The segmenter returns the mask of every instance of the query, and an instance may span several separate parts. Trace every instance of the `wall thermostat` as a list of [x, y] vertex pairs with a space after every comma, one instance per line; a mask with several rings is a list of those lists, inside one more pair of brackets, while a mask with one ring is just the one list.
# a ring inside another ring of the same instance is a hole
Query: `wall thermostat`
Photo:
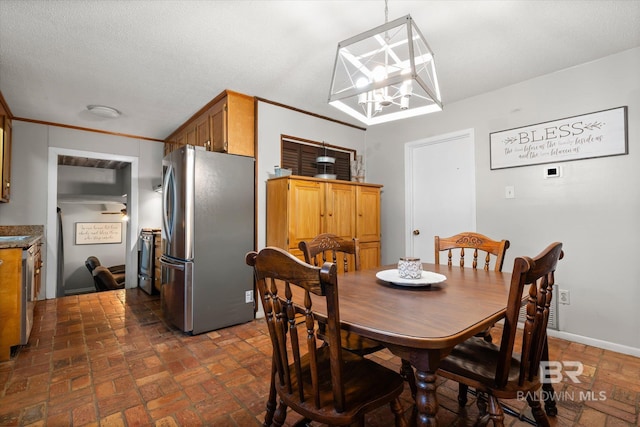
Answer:
[[561, 167], [557, 165], [546, 165], [544, 171], [545, 171], [544, 176], [546, 178], [552, 178], [561, 177], [562, 175]]

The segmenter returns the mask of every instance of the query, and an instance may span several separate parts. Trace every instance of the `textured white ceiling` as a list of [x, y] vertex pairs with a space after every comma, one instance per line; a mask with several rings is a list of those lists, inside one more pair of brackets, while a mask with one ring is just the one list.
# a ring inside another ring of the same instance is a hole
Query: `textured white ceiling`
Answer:
[[[0, 0], [0, 88], [15, 117], [45, 121], [162, 139], [223, 90], [228, 89], [260, 97], [347, 122], [359, 124], [327, 104], [332, 67], [338, 42], [384, 23], [384, 1], [232, 1]], [[434, 51], [445, 110], [447, 104], [518, 82], [640, 46], [640, 0], [525, 1], [414, 1], [388, 0], [389, 21], [410, 13]], [[118, 120], [96, 118], [84, 110], [87, 104], [109, 105], [124, 113]]]

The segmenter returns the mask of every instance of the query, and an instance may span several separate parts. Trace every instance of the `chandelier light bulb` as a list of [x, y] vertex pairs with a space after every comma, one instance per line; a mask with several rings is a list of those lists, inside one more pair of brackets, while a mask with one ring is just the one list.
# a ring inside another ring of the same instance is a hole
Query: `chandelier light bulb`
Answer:
[[356, 87], [358, 88], [362, 88], [368, 85], [370, 80], [365, 77], [361, 77], [357, 79], [356, 83]]
[[383, 81], [387, 76], [386, 68], [380, 65], [374, 68], [372, 72], [374, 81], [377, 82]]

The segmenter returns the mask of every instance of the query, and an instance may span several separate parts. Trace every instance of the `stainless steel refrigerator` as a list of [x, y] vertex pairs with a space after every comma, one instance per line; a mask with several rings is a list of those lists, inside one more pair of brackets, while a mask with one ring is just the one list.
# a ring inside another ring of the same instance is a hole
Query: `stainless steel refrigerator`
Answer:
[[165, 319], [186, 333], [197, 334], [249, 321], [254, 318], [253, 280], [252, 270], [245, 265], [245, 253], [254, 249], [254, 158], [206, 151], [187, 145], [168, 154], [163, 160], [163, 227], [162, 232], [164, 251], [161, 257], [161, 305]]

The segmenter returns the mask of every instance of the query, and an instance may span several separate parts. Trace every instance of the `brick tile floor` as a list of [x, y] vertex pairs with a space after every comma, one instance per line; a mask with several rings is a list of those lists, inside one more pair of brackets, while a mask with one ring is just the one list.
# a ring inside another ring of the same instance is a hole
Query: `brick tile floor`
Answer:
[[[260, 320], [196, 336], [188, 336], [166, 325], [161, 319], [159, 298], [149, 296], [137, 289], [132, 289], [65, 297], [37, 302], [33, 330], [28, 346], [18, 348], [11, 361], [0, 363], [0, 426], [191, 426], [261, 426], [268, 390], [271, 348], [265, 324]], [[559, 399], [557, 417], [551, 419], [551, 426], [640, 426], [640, 359], [576, 343], [550, 338], [550, 360], [578, 360], [585, 365], [578, 384], [566, 379], [554, 387]], [[457, 405], [457, 383], [438, 380], [439, 424], [446, 426], [473, 426], [477, 411], [473, 397], [463, 409]], [[367, 426], [393, 426], [389, 408], [381, 408], [367, 416]], [[399, 368], [399, 360], [386, 350], [370, 357], [394, 370]], [[510, 406], [530, 415], [524, 401], [506, 401]], [[506, 416], [506, 426], [524, 426], [529, 425], [515, 417]], [[411, 398], [408, 389], [401, 396], [408, 415], [411, 410]], [[300, 417], [291, 412], [285, 425], [292, 426]]]

